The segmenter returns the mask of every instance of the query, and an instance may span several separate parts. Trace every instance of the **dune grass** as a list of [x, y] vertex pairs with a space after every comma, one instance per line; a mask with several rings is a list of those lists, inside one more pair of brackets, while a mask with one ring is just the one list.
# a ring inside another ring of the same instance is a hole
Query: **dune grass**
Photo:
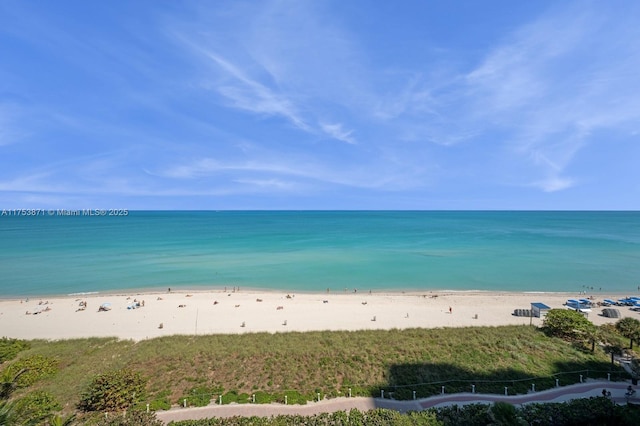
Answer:
[[[437, 393], [444, 384], [452, 391], [469, 391], [470, 383], [476, 383], [478, 392], [495, 390], [499, 393], [504, 386], [510, 386], [513, 392], [526, 391], [534, 377], [537, 389], [554, 386], [553, 374], [587, 369], [591, 377], [597, 374], [604, 377], [610, 368], [609, 357], [601, 350], [591, 353], [587, 348], [545, 336], [538, 328], [526, 326], [504, 326], [500, 327], [483, 327], [343, 332], [323, 332], [195, 336], [171, 336], [136, 342], [105, 338], [80, 339], [59, 341], [30, 341], [30, 347], [17, 357], [39, 355], [58, 359], [58, 373], [35, 384], [33, 388], [48, 391], [70, 410], [76, 405], [83, 390], [96, 374], [125, 367], [138, 371], [148, 380], [148, 402], [161, 406], [158, 400], [175, 404], [190, 396], [206, 400], [223, 395], [223, 402], [249, 402], [255, 393], [259, 402], [282, 400], [287, 394], [289, 403], [302, 403], [317, 397], [345, 395], [351, 390], [352, 395], [379, 395], [381, 389], [397, 393], [397, 397], [409, 397], [411, 391], [417, 389], [419, 397]], [[579, 374], [560, 376], [561, 383], [576, 382]]]

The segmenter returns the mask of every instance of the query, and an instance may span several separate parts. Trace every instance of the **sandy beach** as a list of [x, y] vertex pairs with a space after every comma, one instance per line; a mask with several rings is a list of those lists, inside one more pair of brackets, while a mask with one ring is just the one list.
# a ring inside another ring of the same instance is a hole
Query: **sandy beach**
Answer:
[[[511, 324], [543, 324], [540, 318], [517, 317], [513, 315], [514, 309], [529, 309], [532, 302], [541, 302], [552, 308], [562, 308], [567, 299], [588, 297], [574, 293], [446, 292], [367, 293], [354, 292], [334, 293], [294, 293], [228, 290], [196, 291], [180, 291], [149, 293], [112, 294], [7, 300], [0, 300], [0, 336], [28, 339], [60, 339], [114, 336], [123, 339], [141, 340], [167, 335], [191, 335], [330, 330], [392, 329], [506, 325]], [[614, 323], [618, 320], [601, 316], [602, 308], [594, 308], [588, 317], [594, 324]], [[640, 318], [640, 313], [632, 311], [627, 307], [617, 307], [622, 315]], [[99, 311], [99, 306], [108, 303], [109, 311]], [[601, 301], [606, 297], [594, 297], [593, 301]]]

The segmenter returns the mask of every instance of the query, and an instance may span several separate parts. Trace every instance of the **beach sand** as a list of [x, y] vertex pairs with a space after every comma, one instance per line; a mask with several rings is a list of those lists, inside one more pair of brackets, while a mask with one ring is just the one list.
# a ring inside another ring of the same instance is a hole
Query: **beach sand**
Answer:
[[[516, 325], [531, 324], [540, 326], [543, 319], [513, 316], [514, 309], [530, 309], [531, 302], [541, 302], [552, 308], [562, 308], [567, 299], [586, 297], [572, 293], [445, 292], [367, 293], [354, 292], [334, 293], [290, 293], [258, 291], [188, 291], [171, 292], [114, 294], [42, 298], [32, 298], [28, 300], [0, 300], [0, 336], [27, 339], [61, 339], [114, 336], [123, 339], [141, 340], [167, 335], [191, 335], [328, 330], [357, 330]], [[600, 316], [602, 308], [594, 308], [588, 317], [596, 325], [618, 321]], [[625, 307], [617, 307], [622, 315], [640, 319], [640, 314]], [[145, 305], [135, 309], [127, 309], [135, 300]], [[99, 312], [98, 308], [104, 303], [110, 303], [110, 310]], [[86, 301], [86, 309], [80, 310], [82, 301]], [[594, 297], [595, 302], [604, 297]]]

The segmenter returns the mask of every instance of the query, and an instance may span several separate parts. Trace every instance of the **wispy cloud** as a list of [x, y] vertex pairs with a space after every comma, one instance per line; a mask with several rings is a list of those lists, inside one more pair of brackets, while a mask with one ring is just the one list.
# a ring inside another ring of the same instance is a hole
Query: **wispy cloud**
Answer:
[[161, 173], [164, 176], [174, 178], [189, 179], [213, 175], [217, 173], [240, 171], [267, 172], [296, 175], [303, 174], [297, 170], [270, 163], [242, 162], [241, 163], [223, 162], [209, 158], [204, 158], [190, 162], [171, 167]]
[[296, 188], [298, 186], [292, 182], [274, 178], [269, 179], [236, 179], [234, 182], [244, 185], [248, 185], [254, 187], [264, 188], [270, 190], [276, 189], [282, 191], [289, 191]]
[[[5, 199], [87, 198], [93, 195], [157, 197], [263, 195], [323, 197], [330, 193], [349, 199], [351, 194], [376, 194], [405, 191], [418, 199], [429, 199], [434, 191], [460, 190], [459, 199], [480, 189], [511, 194], [510, 187], [540, 196], [590, 184], [607, 173], [593, 168], [597, 154], [606, 152], [609, 134], [619, 135], [621, 152], [640, 132], [640, 44], [640, 29], [634, 19], [639, 7], [627, 2], [628, 10], [597, 2], [536, 5], [486, 37], [482, 22], [465, 34], [453, 36], [445, 26], [428, 27], [430, 18], [420, 1], [398, 9], [375, 9], [364, 21], [357, 8], [342, 2], [303, 2], [292, 0], [268, 0], [261, 2], [192, 3], [178, 7], [155, 6], [151, 13], [123, 18], [120, 9], [99, 18], [91, 8], [81, 9], [76, 16], [46, 5], [0, 5], [0, 36], [13, 47], [0, 76], [0, 150], [12, 157], [3, 157], [0, 190]], [[45, 78], [36, 78], [31, 70], [51, 66]]]
[[[633, 39], [619, 38], [630, 29], [626, 25], [616, 28], [614, 22], [620, 23], [618, 13], [614, 18], [606, 13], [601, 14], [596, 9], [572, 7], [557, 9], [517, 31], [490, 52], [482, 63], [467, 75], [467, 99], [473, 106], [469, 119], [485, 122], [484, 131], [498, 127], [507, 133], [507, 143], [520, 157], [514, 157], [514, 161], [530, 160], [547, 179], [539, 181], [534, 179], [534, 185], [546, 191], [564, 190], [578, 184], [579, 180], [562, 176], [579, 151], [586, 145], [600, 142], [590, 137], [595, 129], [618, 128], [640, 118], [640, 102], [631, 93], [640, 94], [637, 79], [630, 74], [620, 73], [620, 68], [635, 69], [640, 65], [639, 51]], [[625, 96], [620, 89], [630, 91]]]
[[200, 84], [205, 88], [220, 95], [227, 105], [259, 116], [281, 117], [314, 138], [328, 138], [351, 144], [355, 141], [343, 120], [350, 118], [343, 115], [340, 124], [334, 117], [337, 110], [353, 107], [354, 87], [359, 86], [358, 80], [350, 70], [355, 64], [354, 57], [358, 57], [347, 34], [327, 20], [321, 10], [312, 4], [296, 2], [265, 2], [262, 6], [242, 11], [242, 19], [232, 14], [226, 18], [236, 22], [223, 40], [205, 29], [217, 22], [218, 17], [209, 11], [203, 12], [201, 21], [190, 27], [173, 22], [167, 34], [179, 43], [188, 47], [193, 54], [194, 62], [208, 68], [210, 72], [202, 76]]
[[395, 164], [381, 163], [377, 170], [371, 170], [367, 167], [330, 167], [323, 163], [307, 159], [295, 157], [285, 158], [277, 159], [257, 159], [233, 163], [229, 162], [223, 162], [209, 158], [200, 159], [168, 167], [162, 171], [150, 172], [152, 174], [174, 179], [191, 180], [202, 180], [219, 183], [224, 182], [251, 183], [260, 186], [270, 185], [283, 190], [296, 189], [302, 186], [319, 188], [326, 185], [359, 188], [398, 190], [423, 185], [420, 181], [414, 179], [415, 170], [410, 171], [408, 167], [401, 171], [397, 171]]
[[554, 192], [564, 190], [569, 188], [574, 185], [574, 180], [567, 178], [563, 178], [556, 176], [554, 176], [547, 179], [539, 181], [533, 183], [532, 186], [539, 188], [546, 192]]
[[[429, 155], [425, 142], [451, 148], [461, 143], [482, 144], [494, 151], [503, 150], [511, 153], [510, 162], [522, 163], [527, 172], [518, 183], [556, 182], [545, 186], [534, 184], [546, 191], [568, 189], [581, 180], [564, 176], [576, 153], [585, 145], [593, 127], [605, 125], [601, 111], [584, 106], [592, 103], [595, 74], [601, 73], [598, 84], [606, 86], [608, 67], [596, 66], [577, 71], [571, 68], [573, 61], [584, 63], [584, 43], [599, 38], [607, 21], [588, 9], [576, 13], [573, 7], [550, 9], [546, 14], [503, 38], [501, 43], [490, 48], [484, 58], [472, 70], [449, 73], [438, 70], [439, 64], [428, 64], [431, 68], [397, 71], [365, 69], [366, 49], [361, 49], [349, 32], [322, 17], [320, 9], [295, 5], [282, 14], [285, 3], [275, 2], [261, 9], [234, 33], [233, 51], [225, 48], [217, 39], [182, 32], [178, 36], [215, 68], [218, 78], [210, 79], [208, 88], [217, 92], [233, 107], [253, 114], [283, 117], [297, 128], [310, 134], [356, 145], [359, 124], [365, 121], [369, 127], [365, 145], [399, 159], [398, 164], [409, 164], [414, 158]], [[488, 135], [499, 133], [502, 139], [482, 142]], [[339, 110], [348, 121], [332, 119]], [[435, 161], [453, 161], [448, 154]], [[326, 67], [326, 63], [340, 63], [340, 67]], [[409, 149], [397, 141], [414, 143]], [[401, 166], [390, 175], [400, 175]], [[262, 172], [280, 173], [273, 168]], [[317, 25], [321, 18], [326, 26]], [[433, 158], [423, 160], [433, 163]]]
[[204, 50], [203, 54], [222, 70], [227, 78], [215, 82], [209, 87], [231, 101], [233, 107], [245, 110], [257, 114], [274, 115], [284, 117], [297, 127], [303, 130], [309, 130], [310, 128], [301, 117], [293, 103], [289, 98], [276, 88], [269, 88], [246, 75], [241, 69], [211, 50]]
[[327, 123], [319, 123], [322, 130], [333, 138], [350, 144], [355, 144], [357, 143], [356, 139], [352, 135], [354, 130], [344, 130], [342, 124], [338, 123], [331, 124]]

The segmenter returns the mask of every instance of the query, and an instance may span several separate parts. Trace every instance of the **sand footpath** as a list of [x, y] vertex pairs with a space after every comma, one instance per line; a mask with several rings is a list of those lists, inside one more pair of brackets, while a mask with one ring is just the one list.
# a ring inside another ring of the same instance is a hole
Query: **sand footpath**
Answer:
[[[225, 291], [219, 290], [187, 292], [182, 290], [173, 292], [104, 294], [13, 300], [0, 300], [0, 336], [28, 339], [60, 339], [113, 336], [124, 339], [140, 340], [173, 334], [190, 335], [327, 330], [395, 329], [529, 324], [542, 325], [542, 319], [513, 316], [514, 309], [529, 309], [532, 302], [541, 302], [552, 308], [562, 308], [567, 299], [576, 299], [588, 296], [571, 293], [448, 292], [434, 292], [313, 293], [294, 293], [258, 291]], [[600, 316], [602, 308], [594, 308], [588, 318], [597, 325], [618, 321]], [[622, 315], [640, 319], [640, 313], [632, 311], [627, 307], [617, 307]], [[607, 294], [601, 297], [595, 296], [594, 301], [624, 296]], [[108, 303], [108, 311], [99, 311], [99, 306]]]

